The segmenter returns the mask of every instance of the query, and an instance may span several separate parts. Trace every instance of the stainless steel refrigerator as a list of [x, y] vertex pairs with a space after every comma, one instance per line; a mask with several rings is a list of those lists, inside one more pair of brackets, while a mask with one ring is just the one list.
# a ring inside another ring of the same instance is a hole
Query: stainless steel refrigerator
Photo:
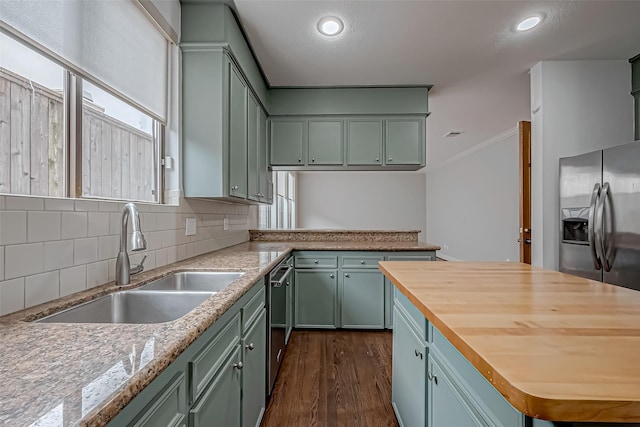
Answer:
[[560, 198], [561, 216], [560, 271], [629, 288], [640, 290], [640, 141], [582, 155], [560, 159]]

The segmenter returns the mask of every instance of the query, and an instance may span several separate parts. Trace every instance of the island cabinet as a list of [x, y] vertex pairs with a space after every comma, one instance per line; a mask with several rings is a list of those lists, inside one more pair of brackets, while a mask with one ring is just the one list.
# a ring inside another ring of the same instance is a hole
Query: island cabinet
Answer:
[[632, 95], [634, 96], [635, 110], [635, 139], [640, 141], [640, 54], [630, 59], [632, 67]]
[[266, 374], [266, 303], [264, 279], [262, 279], [186, 349], [155, 379], [146, 387], [110, 422], [108, 426], [174, 426], [178, 427], [217, 426], [234, 427], [259, 425], [265, 410]]
[[289, 116], [270, 117], [271, 129], [271, 164], [275, 169], [326, 170], [415, 170], [425, 165], [425, 120], [424, 115], [392, 117], [383, 117], [376, 115], [369, 116], [313, 116], [309, 117]]
[[392, 401], [400, 426], [457, 427], [493, 426], [508, 427], [524, 427], [528, 425], [525, 416], [514, 409], [476, 369], [446, 339], [401, 292], [395, 289], [394, 294], [394, 315], [392, 377]]
[[387, 312], [393, 308], [388, 302], [388, 287], [383, 274], [378, 270], [378, 262], [387, 259], [406, 259], [435, 260], [435, 251], [420, 251], [399, 253], [350, 251], [296, 251], [294, 255], [295, 277], [293, 289], [294, 312], [294, 326], [300, 328], [310, 328], [333, 329], [338, 328], [369, 329], [383, 329], [387, 327]]

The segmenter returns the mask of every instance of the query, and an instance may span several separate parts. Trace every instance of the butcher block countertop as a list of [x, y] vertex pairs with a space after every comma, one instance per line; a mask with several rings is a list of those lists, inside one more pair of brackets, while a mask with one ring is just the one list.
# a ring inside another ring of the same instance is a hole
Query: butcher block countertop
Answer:
[[640, 292], [517, 263], [409, 262], [380, 261], [380, 269], [394, 284], [517, 410], [532, 417], [556, 421], [640, 422]]

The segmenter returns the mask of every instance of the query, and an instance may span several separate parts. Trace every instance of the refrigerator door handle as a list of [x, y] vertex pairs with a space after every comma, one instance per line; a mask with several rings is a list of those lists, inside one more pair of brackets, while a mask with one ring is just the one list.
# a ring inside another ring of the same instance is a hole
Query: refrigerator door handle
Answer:
[[609, 192], [609, 183], [605, 182], [602, 187], [600, 194], [596, 216], [596, 239], [599, 246], [599, 250], [603, 269], [608, 272], [612, 269], [608, 258], [607, 257], [605, 236], [604, 225], [604, 211]]
[[588, 224], [589, 236], [589, 244], [594, 265], [596, 270], [601, 270], [602, 266], [601, 257], [599, 250], [600, 245], [596, 244], [596, 240], [597, 236], [595, 230], [598, 226], [597, 221], [596, 207], [600, 194], [600, 184], [596, 183], [593, 190], [589, 210]]

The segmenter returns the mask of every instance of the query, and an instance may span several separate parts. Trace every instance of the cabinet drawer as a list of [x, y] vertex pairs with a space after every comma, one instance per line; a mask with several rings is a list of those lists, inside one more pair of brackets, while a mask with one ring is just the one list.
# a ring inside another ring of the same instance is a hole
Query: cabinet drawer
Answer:
[[255, 296], [254, 295], [248, 303], [246, 303], [242, 309], [242, 333], [244, 334], [255, 320], [261, 314], [261, 310], [265, 307], [265, 298], [266, 292], [264, 286], [264, 279], [261, 279], [262, 286]]
[[142, 411], [142, 415], [135, 423], [130, 425], [136, 427], [149, 426], [147, 427], [164, 426], [179, 427], [186, 426], [186, 377], [182, 372], [173, 378], [163, 390], [154, 398], [149, 406]]
[[337, 256], [316, 256], [318, 257], [310, 256], [295, 256], [295, 268], [337, 268]]
[[347, 256], [341, 257], [341, 266], [344, 268], [363, 268], [378, 269], [378, 262], [383, 260], [385, 256], [373, 256], [370, 255], [366, 256]]
[[205, 347], [202, 351], [197, 354], [192, 361], [189, 362], [189, 367], [191, 378], [191, 402], [195, 401], [216, 373], [227, 357], [235, 348], [239, 342], [241, 327], [240, 313], [238, 313]]
[[472, 400], [491, 421], [492, 425], [508, 427], [523, 425], [523, 415], [514, 408], [510, 404], [449, 341], [434, 327], [432, 327], [433, 345], [444, 360], [443, 364], [454, 374], [451, 379], [456, 384], [463, 390], [467, 391]]
[[409, 252], [405, 254], [399, 253], [396, 255], [388, 255], [385, 260], [394, 261], [435, 261], [435, 251], [430, 252]]
[[406, 316], [407, 320], [412, 326], [423, 340], [430, 341], [430, 337], [428, 335], [429, 329], [427, 320], [421, 312], [394, 286], [394, 308], [398, 309]]

